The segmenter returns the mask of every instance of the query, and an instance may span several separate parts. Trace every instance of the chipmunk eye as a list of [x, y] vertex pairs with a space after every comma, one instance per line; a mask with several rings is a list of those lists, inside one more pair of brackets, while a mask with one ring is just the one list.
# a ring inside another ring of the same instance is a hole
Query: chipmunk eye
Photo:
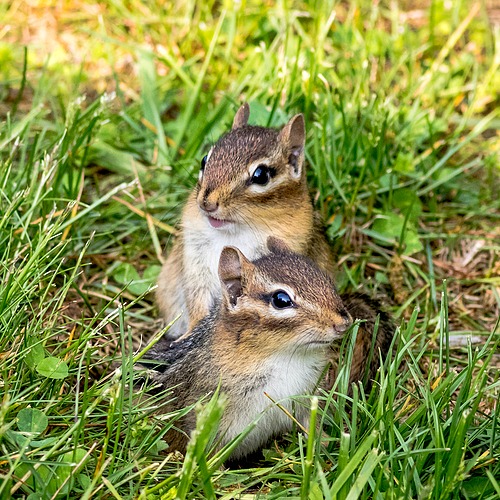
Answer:
[[208, 156], [209, 155], [206, 155], [202, 158], [201, 163], [201, 171], [204, 171], [206, 164]]
[[286, 292], [282, 291], [276, 291], [271, 297], [271, 304], [277, 309], [282, 309], [286, 308], [293, 307], [294, 303], [290, 297]]
[[271, 177], [271, 169], [265, 165], [259, 165], [255, 170], [251, 178], [251, 183], [260, 185], [264, 185], [268, 183]]

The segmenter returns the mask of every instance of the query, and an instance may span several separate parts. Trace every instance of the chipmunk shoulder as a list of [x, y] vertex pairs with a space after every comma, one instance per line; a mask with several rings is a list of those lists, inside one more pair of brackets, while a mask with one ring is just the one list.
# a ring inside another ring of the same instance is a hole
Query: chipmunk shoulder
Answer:
[[[256, 426], [233, 453], [232, 458], [238, 459], [260, 448], [273, 436], [291, 430], [292, 420], [268, 398], [266, 394], [292, 412], [290, 397], [312, 395], [328, 362], [332, 343], [342, 338], [353, 321], [338, 294], [330, 278], [309, 259], [291, 252], [281, 240], [269, 237], [266, 255], [251, 261], [236, 247], [225, 247], [221, 253], [218, 268], [222, 299], [216, 302], [209, 314], [198, 323], [189, 334], [165, 349], [154, 352], [152, 356], [157, 362], [164, 362], [164, 372], [158, 379], [165, 388], [172, 388], [174, 398], [167, 410], [183, 408], [214, 392], [218, 386], [227, 399], [217, 438], [221, 448], [258, 419]], [[173, 448], [184, 450], [189, 434], [196, 426], [194, 412], [189, 412], [180, 425], [184, 433], [172, 432], [168, 438]], [[308, 415], [308, 406], [298, 405], [297, 418], [305, 422]]]
[[295, 252], [311, 257], [317, 265], [329, 274], [333, 272], [332, 256], [321, 226], [321, 219], [314, 211], [307, 184], [304, 164], [305, 128], [303, 115], [296, 115], [281, 129], [248, 125], [249, 108], [246, 103], [238, 111], [234, 119], [232, 130], [219, 139], [202, 160], [198, 181], [183, 210], [180, 233], [163, 268], [158, 281], [157, 298], [161, 313], [168, 320], [172, 320], [180, 314], [184, 313], [169, 332], [171, 336], [178, 337], [204, 317], [220, 293], [220, 283], [217, 272], [218, 260], [224, 246], [237, 246], [250, 260], [266, 254], [266, 238], [273, 236], [285, 241], [289, 248]]

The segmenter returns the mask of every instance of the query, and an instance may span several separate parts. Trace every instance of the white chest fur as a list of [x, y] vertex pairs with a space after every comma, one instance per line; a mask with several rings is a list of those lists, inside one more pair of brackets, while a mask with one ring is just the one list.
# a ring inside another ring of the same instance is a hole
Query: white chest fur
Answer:
[[209, 308], [216, 298], [220, 297], [220, 283], [218, 275], [218, 266], [222, 249], [226, 246], [233, 246], [239, 249], [248, 259], [253, 260], [264, 254], [268, 235], [262, 231], [253, 231], [250, 226], [230, 222], [227, 227], [217, 228], [212, 228], [205, 217], [199, 216], [194, 219], [190, 217], [189, 224], [184, 224], [184, 253], [185, 271], [188, 276], [187, 284], [196, 288], [197, 300], [203, 300]]
[[[272, 402], [270, 398], [292, 413], [294, 404], [290, 398], [294, 396], [304, 396], [312, 394], [327, 360], [327, 356], [323, 350], [315, 353], [307, 352], [302, 355], [296, 351], [279, 355], [267, 361], [263, 371], [270, 374], [265, 383], [252, 389], [246, 393], [244, 398], [237, 397], [237, 401], [230, 401], [223, 420], [220, 431], [224, 443], [229, 442], [248, 427], [253, 422], [258, 421], [256, 426], [235, 451], [234, 458], [250, 453], [266, 443], [272, 436], [291, 430], [293, 423], [292, 419], [280, 408]], [[296, 404], [295, 415], [301, 423], [305, 424], [309, 414], [308, 403], [306, 397]]]

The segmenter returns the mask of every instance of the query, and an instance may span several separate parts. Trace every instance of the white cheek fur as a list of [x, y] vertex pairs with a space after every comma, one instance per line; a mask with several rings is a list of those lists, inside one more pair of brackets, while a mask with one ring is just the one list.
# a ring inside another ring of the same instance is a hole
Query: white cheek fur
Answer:
[[258, 194], [267, 192], [275, 188], [281, 184], [283, 184], [286, 180], [282, 174], [281, 176], [272, 178], [266, 185], [250, 184], [247, 189], [249, 193], [258, 193]]
[[269, 314], [277, 319], [287, 319], [292, 318], [296, 316], [297, 312], [296, 308], [293, 307], [281, 309], [277, 309], [272, 306], [272, 304], [270, 304], [269, 309]]

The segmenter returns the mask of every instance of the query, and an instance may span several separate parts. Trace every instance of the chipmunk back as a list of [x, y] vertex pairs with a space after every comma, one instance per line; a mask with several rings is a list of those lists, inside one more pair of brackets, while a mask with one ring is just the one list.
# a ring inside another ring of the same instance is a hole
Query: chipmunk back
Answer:
[[[251, 262], [235, 247], [225, 247], [221, 254], [218, 270], [223, 299], [215, 304], [208, 315], [198, 323], [190, 333], [164, 350], [156, 351], [152, 358], [164, 364], [164, 371], [159, 379], [163, 386], [172, 388], [175, 399], [168, 411], [184, 407], [215, 391], [219, 385], [227, 401], [217, 438], [221, 447], [237, 436], [250, 424], [258, 419], [257, 425], [233, 453], [232, 458], [240, 458], [262, 447], [272, 436], [288, 431], [292, 426], [292, 420], [268, 398], [266, 394], [292, 412], [291, 396], [312, 395], [329, 358], [331, 344], [343, 336], [351, 324], [352, 320], [328, 276], [309, 259], [293, 253], [280, 241], [269, 238], [268, 254]], [[176, 432], [167, 436], [173, 448], [184, 450], [188, 435], [196, 426], [195, 417], [191, 411], [181, 423], [182, 433]], [[303, 422], [307, 421], [308, 407], [299, 406], [296, 417]]]
[[[354, 319], [361, 320], [359, 325], [352, 355], [352, 363], [350, 367], [349, 388], [354, 383], [363, 382], [365, 393], [369, 391], [376, 376], [376, 373], [380, 366], [380, 354], [385, 358], [390, 353], [395, 329], [392, 319], [378, 302], [365, 294], [354, 292], [340, 295], [346, 308]], [[338, 349], [333, 349], [330, 360], [331, 368], [325, 381], [324, 388], [330, 390], [335, 381], [341, 366]]]

